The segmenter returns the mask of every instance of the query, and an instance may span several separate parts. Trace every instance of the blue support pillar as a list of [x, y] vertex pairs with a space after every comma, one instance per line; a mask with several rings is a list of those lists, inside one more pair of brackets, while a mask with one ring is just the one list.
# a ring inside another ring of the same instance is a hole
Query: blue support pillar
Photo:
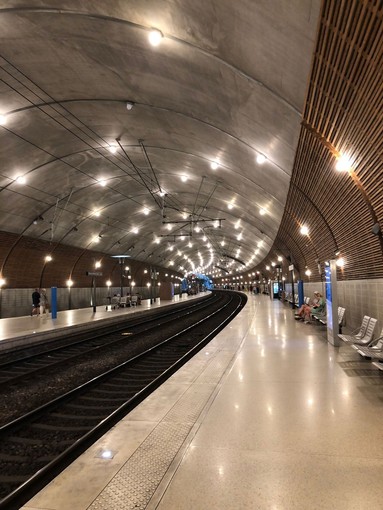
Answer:
[[52, 287], [51, 290], [51, 311], [52, 319], [56, 319], [57, 317], [57, 287]]
[[298, 280], [298, 302], [300, 308], [304, 303], [304, 295], [303, 280]]

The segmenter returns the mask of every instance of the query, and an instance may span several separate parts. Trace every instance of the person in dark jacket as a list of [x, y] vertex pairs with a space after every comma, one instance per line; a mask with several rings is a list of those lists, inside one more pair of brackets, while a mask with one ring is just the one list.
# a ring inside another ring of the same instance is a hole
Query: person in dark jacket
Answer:
[[34, 289], [36, 290], [32, 293], [32, 311], [31, 315], [38, 315], [40, 310], [39, 308], [40, 306], [40, 297], [41, 297], [38, 289]]

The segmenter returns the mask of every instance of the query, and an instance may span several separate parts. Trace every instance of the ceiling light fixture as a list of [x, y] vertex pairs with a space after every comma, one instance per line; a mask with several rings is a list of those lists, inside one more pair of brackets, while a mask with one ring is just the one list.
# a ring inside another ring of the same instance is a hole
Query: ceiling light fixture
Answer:
[[1, 114], [0, 117], [0, 125], [4, 125], [2, 126], [6, 125], [7, 121], [7, 116], [3, 114]]
[[152, 29], [149, 34], [149, 41], [151, 45], [155, 47], [159, 45], [164, 37], [161, 31], [157, 29]]
[[340, 157], [338, 158], [335, 166], [336, 170], [340, 172], [345, 171], [349, 171], [351, 168], [352, 164], [350, 158], [346, 155], [340, 155]]
[[309, 235], [309, 230], [308, 226], [304, 225], [302, 225], [300, 229], [300, 233], [303, 235]]
[[128, 111], [132, 110], [134, 106], [134, 102], [128, 101], [126, 103], [126, 107]]
[[39, 222], [43, 222], [44, 220], [44, 219], [40, 214], [38, 217], [33, 220], [33, 224], [35, 224], [35, 225], [39, 223]]
[[26, 180], [25, 176], [21, 175], [16, 177], [16, 182], [19, 184], [25, 184], [26, 182]]
[[258, 154], [256, 158], [257, 163], [261, 165], [267, 160], [266, 156], [265, 156], [262, 154]]
[[212, 161], [210, 165], [213, 170], [216, 170], [219, 166], [219, 165], [218, 161]]

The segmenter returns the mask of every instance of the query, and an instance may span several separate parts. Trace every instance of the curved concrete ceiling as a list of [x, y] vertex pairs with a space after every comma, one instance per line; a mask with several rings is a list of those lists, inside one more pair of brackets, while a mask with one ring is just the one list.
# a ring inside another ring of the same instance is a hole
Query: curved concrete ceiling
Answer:
[[[227, 270], [255, 266], [268, 254], [278, 230], [284, 210], [298, 137], [321, 1], [265, 2], [221, 0], [165, 1], [73, 1], [49, 1], [9, 2], [0, 11], [1, 76], [0, 89], [0, 126], [1, 202], [0, 230], [113, 254], [128, 253], [135, 259], [187, 271], [203, 266], [219, 266]], [[161, 43], [154, 48], [147, 39], [153, 26], [163, 33]], [[261, 165], [256, 159], [263, 154], [268, 159]]]

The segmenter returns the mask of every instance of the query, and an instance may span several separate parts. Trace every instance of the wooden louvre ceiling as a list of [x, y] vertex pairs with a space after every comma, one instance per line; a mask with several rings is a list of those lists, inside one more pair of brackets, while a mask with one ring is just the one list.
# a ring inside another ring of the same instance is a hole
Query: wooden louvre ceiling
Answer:
[[[382, 232], [373, 234], [372, 227], [379, 230], [383, 217], [383, 4], [379, 1], [345, 0], [327, 0], [323, 2], [316, 49], [313, 60], [302, 124], [286, 206], [280, 228], [272, 249], [260, 268], [266, 277], [264, 266], [283, 254], [286, 266], [292, 261], [298, 270], [301, 278], [305, 279], [305, 269], [311, 269], [311, 280], [319, 280], [318, 261], [323, 271], [323, 261], [342, 256], [346, 265], [338, 273], [341, 279], [383, 278]], [[336, 168], [337, 159], [345, 154], [351, 161], [351, 169], [339, 173]], [[300, 232], [301, 225], [309, 226], [309, 236], [303, 236]]]

